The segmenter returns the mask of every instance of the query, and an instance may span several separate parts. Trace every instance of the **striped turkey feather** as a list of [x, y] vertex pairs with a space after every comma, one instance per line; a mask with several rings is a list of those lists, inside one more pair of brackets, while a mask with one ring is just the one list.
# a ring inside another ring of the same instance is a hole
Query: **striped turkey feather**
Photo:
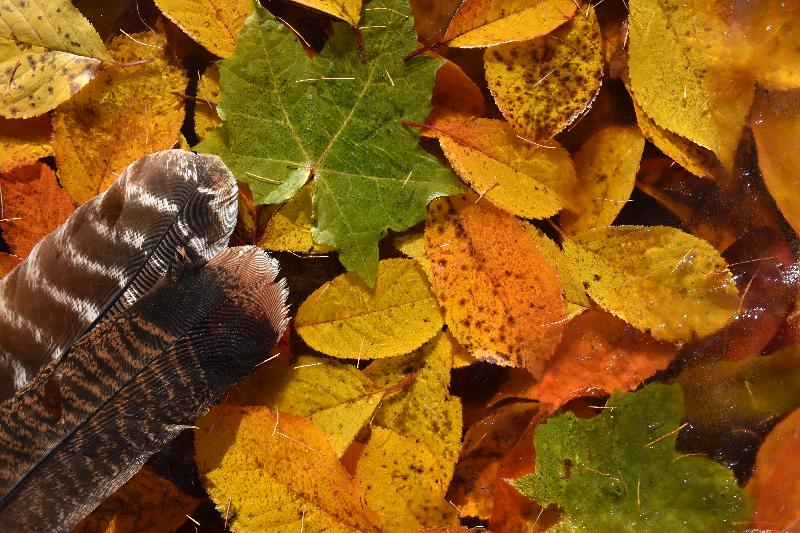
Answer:
[[169, 150], [145, 156], [126, 168], [107, 191], [78, 208], [61, 227], [40, 241], [25, 260], [0, 281], [0, 401], [8, 398], [50, 360], [57, 359], [84, 333], [100, 322], [127, 308], [160, 280], [176, 258], [176, 250], [182, 249], [193, 263], [202, 265], [226, 247], [236, 221], [237, 189], [235, 179], [218, 157], [177, 150]]
[[267, 355], [288, 324], [285, 280], [276, 281], [277, 263], [256, 247], [242, 247], [223, 250], [203, 268], [172, 268], [167, 277], [129, 307], [97, 325], [59, 359], [51, 361], [37, 376], [0, 407], [0, 531], [68, 531], [138, 470], [149, 457], [202, 414], [234, 383], [253, 370]]

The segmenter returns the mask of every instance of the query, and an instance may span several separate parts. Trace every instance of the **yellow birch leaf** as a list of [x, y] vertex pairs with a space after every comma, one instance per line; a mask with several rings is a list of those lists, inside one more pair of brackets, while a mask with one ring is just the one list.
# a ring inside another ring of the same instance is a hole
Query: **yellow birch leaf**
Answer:
[[314, 349], [331, 356], [352, 359], [375, 359], [405, 354], [419, 347], [435, 335], [443, 326], [443, 319], [425, 274], [416, 261], [409, 259], [388, 259], [379, 262], [375, 287], [371, 290], [357, 274], [352, 272], [341, 275], [316, 290], [300, 307], [295, 319], [295, 329], [306, 343]]
[[340, 463], [323, 433], [309, 421], [288, 413], [273, 413], [268, 408], [257, 406], [248, 407], [218, 405], [197, 422], [198, 427], [195, 433], [195, 459], [205, 488], [219, 510], [230, 517], [229, 524], [234, 533], [277, 531], [298, 531], [304, 528], [309, 531], [347, 532], [351, 531], [378, 532], [378, 516], [365, 503], [361, 488]]
[[370, 438], [357, 465], [356, 478], [363, 488], [367, 504], [381, 515], [381, 531], [388, 533], [404, 533], [437, 526], [457, 526], [458, 516], [455, 510], [444, 498], [448, 483], [437, 476], [436, 459], [426, 448], [411, 438], [405, 437], [391, 430], [373, 426]]
[[637, 127], [609, 126], [597, 132], [586, 141], [575, 155], [575, 169], [577, 176], [577, 186], [574, 190], [572, 200], [573, 210], [560, 214], [559, 221], [562, 229], [568, 233], [575, 234], [594, 227], [611, 225], [614, 220], [629, 199], [634, 187], [645, 143], [645, 139]]
[[133, 35], [134, 40], [125, 35], [115, 38], [109, 47], [114, 59], [125, 62], [155, 58], [152, 62], [143, 65], [105, 71], [76, 97], [63, 104], [55, 111], [53, 121], [54, 134], [53, 143], [61, 181], [76, 204], [81, 204], [108, 188], [121, 170], [144, 154], [172, 148], [178, 140], [184, 116], [183, 102], [172, 93], [184, 93], [187, 81], [183, 70], [168, 63], [164, 54], [165, 39], [162, 35], [148, 32]]
[[513, 216], [471, 194], [440, 199], [431, 204], [425, 229], [426, 253], [432, 265], [434, 290], [441, 305], [450, 333], [476, 358], [501, 365], [524, 367], [537, 376], [543, 364], [554, 352], [562, 332], [565, 315], [565, 305], [560, 281], [555, 270]]
[[572, 18], [578, 6], [573, 0], [464, 0], [455, 13], [447, 29], [444, 39], [450, 47], [487, 47], [510, 42], [530, 40], [549, 33]]
[[45, 115], [29, 119], [7, 119], [0, 117], [0, 174], [8, 172], [16, 167], [34, 163], [39, 159], [53, 154], [50, 137], [52, 133], [52, 127], [50, 117]]
[[782, 92], [769, 92], [760, 94], [756, 101], [751, 120], [758, 153], [758, 159], [763, 178], [770, 193], [787, 221], [796, 233], [800, 234], [800, 198], [797, 193], [800, 188], [800, 154], [796, 142], [800, 135], [800, 90]]
[[487, 49], [484, 56], [486, 81], [498, 107], [513, 128], [527, 139], [544, 143], [567, 126], [588, 109], [600, 88], [603, 72], [602, 42], [599, 25], [594, 10], [591, 6], [586, 12], [574, 17], [551, 34], [528, 41], [497, 46]]
[[0, 115], [9, 118], [29, 118], [51, 110], [83, 88], [111, 59], [100, 37], [91, 25], [68, 0], [28, 0], [13, 3], [9, 0], [1, 0], [0, 5], [0, 73], [3, 79], [3, 88], [0, 92]]
[[523, 218], [545, 218], [553, 215], [561, 209], [575, 184], [575, 172], [569, 153], [551, 139], [546, 147], [520, 139], [506, 122], [492, 119], [475, 118], [461, 122], [450, 122], [436, 126], [440, 145], [455, 171], [478, 193], [502, 209]]
[[225, 58], [233, 54], [236, 43], [238, 33], [253, 8], [252, 0], [231, 0], [221, 3], [216, 0], [155, 0], [156, 4], [163, 14], [194, 40], [212, 53], [220, 57]]
[[413, 373], [413, 382], [399, 391], [387, 394], [376, 414], [372, 423], [392, 430], [406, 437], [412, 438], [427, 448], [437, 460], [439, 475], [446, 485], [452, 477], [460, 446], [462, 427], [462, 413], [460, 400], [449, 394], [450, 376], [454, 361], [454, 354], [462, 350], [449, 334], [441, 333], [414, 354], [372, 362], [363, 373], [376, 380], [389, 377], [397, 382]]
[[217, 107], [221, 98], [221, 92], [219, 82], [220, 76], [218, 64], [214, 63], [205, 70], [198, 81], [197, 92], [197, 100], [195, 104], [194, 121], [194, 130], [197, 137], [198, 141], [205, 139], [210, 132], [222, 123], [217, 113]]
[[385, 392], [374, 385], [369, 378], [352, 366], [326, 359], [300, 355], [293, 366], [264, 364], [228, 394], [226, 403], [238, 405], [263, 405], [274, 409], [281, 413], [286, 412], [309, 419], [326, 435], [337, 457], [341, 457], [358, 433], [372, 417]]
[[173, 531], [179, 528], [202, 501], [185, 493], [168, 480], [159, 475], [149, 467], [145, 466], [125, 484], [105, 500], [73, 529], [73, 533], [161, 533], [165, 531]]
[[712, 151], [728, 171], [732, 168], [734, 155], [753, 96], [754, 84], [745, 76], [736, 76], [725, 62], [730, 62], [730, 27], [702, 0], [630, 0], [630, 14], [629, 71], [632, 91], [636, 101], [647, 115], [659, 126]]
[[723, 327], [735, 314], [739, 306], [739, 296], [733, 277], [721, 255], [707, 242], [674, 228], [659, 226], [623, 226], [596, 228], [564, 240], [564, 251], [575, 266], [590, 297], [602, 307], [640, 330], [648, 332], [656, 339], [669, 341], [690, 340], [708, 335]]
[[318, 10], [333, 16], [342, 20], [357, 28], [360, 17], [362, 2], [361, 0], [291, 0], [292, 2], [304, 5]]
[[273, 251], [285, 251], [309, 254], [323, 254], [333, 251], [330, 246], [314, 244], [312, 237], [311, 230], [313, 224], [312, 211], [312, 198], [314, 190], [313, 182], [308, 182], [301, 188], [299, 192], [285, 203], [270, 219], [265, 232], [258, 244], [263, 249]]
[[403, 254], [417, 261], [424, 272], [428, 280], [432, 282], [432, 272], [430, 262], [425, 254], [425, 249], [424, 234], [420, 232], [418, 233], [404, 234], [396, 237], [393, 242], [395, 247]]

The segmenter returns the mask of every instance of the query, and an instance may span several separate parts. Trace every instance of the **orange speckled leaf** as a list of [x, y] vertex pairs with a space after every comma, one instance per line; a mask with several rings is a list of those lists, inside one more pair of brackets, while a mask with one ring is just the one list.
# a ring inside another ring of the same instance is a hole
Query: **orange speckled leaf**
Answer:
[[561, 336], [566, 309], [561, 286], [557, 274], [515, 218], [474, 195], [461, 195], [438, 200], [431, 204], [425, 230], [426, 252], [432, 267], [434, 290], [445, 314], [445, 320], [456, 339], [476, 357], [502, 365], [526, 367], [536, 376], [543, 364], [553, 354]]

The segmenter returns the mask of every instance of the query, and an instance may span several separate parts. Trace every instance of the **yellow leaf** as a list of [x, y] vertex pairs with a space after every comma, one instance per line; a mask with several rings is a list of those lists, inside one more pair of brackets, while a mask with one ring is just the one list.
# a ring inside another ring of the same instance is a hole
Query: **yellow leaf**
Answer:
[[487, 49], [484, 56], [486, 79], [490, 90], [500, 110], [515, 130], [529, 140], [545, 142], [570, 124], [588, 108], [599, 90], [603, 74], [602, 44], [599, 25], [593, 7], [584, 12], [577, 16], [551, 34], [526, 42], [503, 45]]
[[266, 230], [259, 243], [260, 248], [272, 251], [285, 251], [309, 254], [324, 254], [333, 250], [330, 246], [315, 244], [312, 239], [311, 229], [313, 224], [312, 213], [312, 198], [314, 191], [313, 181], [304, 185], [297, 194], [287, 201], [270, 219]]
[[413, 381], [410, 386], [389, 394], [384, 399], [373, 420], [373, 424], [388, 428], [404, 436], [415, 440], [427, 448], [436, 459], [440, 478], [447, 485], [452, 477], [454, 466], [458, 457], [462, 430], [462, 413], [460, 400], [449, 395], [450, 376], [455, 354], [462, 350], [449, 334], [441, 333], [414, 354], [372, 362], [363, 373], [377, 381], [390, 379], [396, 383], [413, 373]]
[[782, 92], [769, 92], [760, 94], [756, 101], [751, 120], [758, 153], [758, 160], [764, 180], [770, 193], [784, 216], [796, 233], [800, 234], [800, 198], [797, 193], [800, 188], [800, 154], [796, 142], [800, 135], [800, 90]]
[[221, 3], [216, 0], [155, 0], [156, 4], [165, 16], [173, 22], [194, 40], [211, 52], [219, 57], [226, 58], [233, 53], [236, 43], [238, 32], [244, 24], [245, 20], [252, 10], [253, 6], [252, 0], [231, 0]]
[[132, 35], [133, 39], [125, 35], [115, 38], [109, 48], [117, 61], [134, 61], [155, 58], [151, 63], [106, 71], [78, 95], [55, 110], [53, 122], [54, 132], [53, 143], [61, 181], [75, 203], [82, 204], [106, 189], [126, 166], [147, 153], [172, 148], [177, 141], [184, 116], [183, 102], [172, 93], [184, 93], [187, 81], [183, 70], [168, 63], [164, 52], [165, 40], [163, 36], [151, 32]]
[[644, 138], [637, 127], [609, 126], [593, 134], [581, 147], [575, 156], [575, 166], [577, 177], [577, 185], [573, 192], [573, 211], [562, 213], [559, 219], [562, 229], [568, 233], [574, 234], [594, 227], [611, 225], [618, 214], [629, 199], [633, 190], [645, 143]]
[[464, 195], [440, 199], [431, 204], [425, 229], [426, 253], [432, 265], [434, 290], [441, 304], [449, 330], [458, 341], [475, 357], [501, 365], [525, 367], [536, 376], [543, 364], [554, 352], [560, 338], [565, 316], [565, 305], [560, 282], [557, 273], [513, 216], [472, 195]]
[[739, 308], [739, 295], [732, 275], [720, 254], [707, 242], [674, 228], [664, 227], [621, 226], [592, 229], [564, 241], [564, 251], [575, 266], [591, 298], [608, 311], [659, 340], [687, 341], [708, 335], [723, 327]]
[[572, 18], [578, 6], [573, 0], [465, 0], [459, 7], [451, 20], [444, 38], [450, 47], [485, 47], [517, 41], [526, 41], [547, 34]]
[[172, 483], [156, 473], [150, 467], [145, 466], [125, 484], [105, 500], [73, 529], [73, 533], [161, 533], [165, 531], [173, 531], [179, 528], [202, 501], [184, 493]]
[[354, 27], [357, 27], [360, 17], [362, 2], [361, 0], [291, 0], [295, 3], [301, 4], [318, 10], [345, 21]]
[[0, 174], [8, 172], [14, 168], [36, 162], [39, 159], [53, 154], [50, 137], [52, 132], [50, 116], [44, 115], [30, 119], [7, 119], [0, 117]]
[[341, 457], [356, 435], [372, 417], [385, 392], [374, 385], [369, 378], [352, 366], [321, 358], [300, 356], [294, 365], [288, 367], [276, 364], [265, 364], [228, 394], [227, 403], [239, 405], [263, 405], [274, 409], [281, 413], [286, 412], [309, 419], [326, 435], [337, 457]]
[[388, 533], [404, 533], [430, 527], [458, 524], [458, 517], [454, 508], [443, 498], [448, 484], [436, 475], [436, 458], [423, 446], [414, 440], [382, 427], [374, 427], [370, 438], [357, 465], [356, 478], [364, 488], [365, 497], [368, 505], [376, 510], [381, 517], [381, 531]]
[[111, 58], [94, 28], [68, 0], [31, 0], [16, 2], [12, 5], [10, 0], [5, 0], [0, 9], [0, 71], [3, 75], [3, 87], [0, 91], [0, 115], [10, 118], [28, 118], [47, 112], [66, 100], [84, 87]]
[[198, 81], [197, 92], [197, 101], [194, 108], [195, 109], [194, 118], [195, 131], [198, 141], [202, 140], [214, 129], [223, 123], [217, 113], [216, 108], [220, 101], [221, 97], [221, 92], [219, 82], [220, 73], [218, 65], [214, 63], [205, 70]]
[[218, 405], [198, 421], [195, 433], [195, 451], [197, 465], [206, 489], [219, 510], [228, 516], [231, 529], [236, 533], [274, 531], [298, 531], [304, 528], [310, 531], [351, 531], [378, 532], [378, 516], [364, 503], [361, 488], [340, 463], [322, 432], [309, 421], [288, 413], [275, 414], [265, 407], [245, 407]]
[[632, 91], [636, 101], [647, 115], [659, 126], [711, 150], [728, 170], [732, 168], [733, 158], [752, 99], [754, 84], [747, 77], [735, 75], [724, 62], [729, 61], [731, 53], [726, 35], [730, 35], [730, 27], [702, 0], [631, 0], [629, 23], [630, 32], [629, 55], [629, 69]]
[[520, 139], [507, 123], [498, 120], [477, 118], [460, 122], [449, 122], [436, 127], [440, 144], [446, 156], [457, 173], [478, 193], [499, 207], [515, 215], [526, 218], [545, 218], [553, 215], [561, 209], [575, 184], [575, 173], [569, 153], [552, 140], [543, 146]]
[[320, 352], [337, 357], [353, 359], [375, 359], [405, 354], [419, 347], [435, 335], [443, 325], [442, 317], [426, 276], [416, 261], [409, 259], [387, 259], [379, 263], [375, 288], [371, 290], [355, 272], [344, 274], [318, 288], [300, 307], [294, 322], [296, 330], [307, 344]]

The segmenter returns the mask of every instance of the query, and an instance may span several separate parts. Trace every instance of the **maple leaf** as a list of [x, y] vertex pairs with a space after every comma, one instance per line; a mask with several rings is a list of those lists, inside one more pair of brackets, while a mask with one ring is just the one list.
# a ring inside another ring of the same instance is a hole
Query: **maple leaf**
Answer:
[[655, 383], [635, 393], [613, 393], [601, 415], [584, 421], [571, 413], [553, 417], [545, 424], [536, 428], [535, 438], [536, 460], [535, 474], [524, 476], [513, 482], [519, 490], [541, 504], [558, 503], [564, 508], [566, 519], [572, 531], [694, 531], [731, 530], [735, 521], [747, 519], [748, 504], [731, 471], [709, 459], [695, 456], [682, 456], [675, 451], [675, 444], [683, 413], [683, 400], [679, 387]]
[[341, 263], [374, 285], [378, 258], [377, 242], [391, 229], [401, 231], [424, 218], [426, 203], [439, 196], [453, 194], [463, 190], [449, 170], [419, 147], [417, 134], [402, 127], [401, 120], [420, 121], [430, 112], [430, 95], [439, 61], [420, 56], [405, 63], [402, 58], [414, 49], [417, 42], [407, 1], [377, 0], [366, 8], [362, 26], [367, 62], [361, 61], [354, 30], [343, 23], [334, 23], [334, 34], [319, 55], [309, 60], [294, 33], [257, 4], [240, 35], [234, 55], [220, 63], [222, 99], [218, 110], [225, 123], [196, 147], [198, 151], [219, 154], [239, 179], [250, 185], [256, 203], [279, 203], [293, 196], [310, 177], [314, 178], [313, 216], [316, 223], [312, 231], [315, 242], [337, 248]]

